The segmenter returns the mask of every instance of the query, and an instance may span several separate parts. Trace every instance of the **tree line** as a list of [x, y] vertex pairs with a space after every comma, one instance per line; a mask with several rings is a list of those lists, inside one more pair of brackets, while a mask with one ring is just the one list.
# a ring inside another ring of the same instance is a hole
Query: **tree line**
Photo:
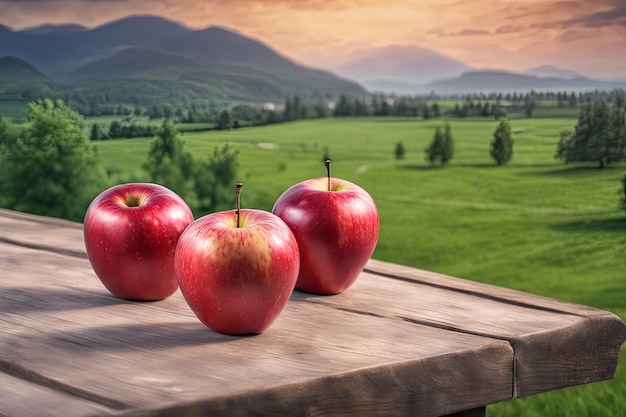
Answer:
[[[29, 124], [15, 124], [7, 119], [0, 119], [0, 206], [11, 209], [80, 221], [90, 201], [102, 190], [116, 182], [104, 168], [97, 150], [87, 135], [83, 117], [61, 102], [47, 99], [29, 103]], [[231, 187], [237, 175], [237, 152], [226, 146], [215, 148], [213, 153], [199, 160], [186, 150], [173, 120], [165, 118], [157, 129], [143, 166], [145, 175], [134, 180], [156, 182], [171, 188], [187, 200], [196, 214], [205, 213], [231, 206]], [[556, 156], [566, 162], [594, 162], [600, 167], [626, 159], [626, 116], [624, 108], [603, 100], [581, 105], [575, 129], [562, 133], [557, 143]], [[431, 143], [425, 150], [425, 159], [434, 165], [447, 165], [455, 155], [451, 124], [436, 127]], [[506, 165], [513, 157], [513, 142], [509, 120], [502, 119], [492, 134], [489, 153], [498, 165]], [[402, 142], [397, 142], [394, 149], [396, 158], [404, 158], [405, 150]], [[626, 209], [626, 188], [622, 205]], [[330, 158], [326, 147], [324, 158]]]
[[[608, 164], [622, 161], [626, 159], [626, 110], [618, 105], [612, 105], [606, 101], [601, 100], [595, 102], [581, 105], [575, 129], [562, 131], [557, 143], [555, 157], [567, 163], [574, 162], [592, 162], [597, 163], [599, 168], [603, 168]], [[432, 141], [425, 150], [427, 161], [434, 165], [446, 165], [452, 158], [454, 154], [454, 145], [449, 122], [442, 127], [435, 128]], [[498, 165], [503, 165], [509, 162], [513, 155], [513, 142], [509, 120], [505, 119], [500, 121], [492, 136], [490, 144], [490, 155]], [[405, 151], [402, 142], [397, 142], [394, 149], [396, 159], [404, 159]]]
[[556, 157], [563, 160], [567, 163], [572, 162], [596, 162], [601, 169], [608, 164], [626, 159], [626, 117], [624, 108], [609, 104], [605, 100], [582, 105], [574, 130], [568, 130], [561, 132], [557, 147]]
[[[29, 104], [29, 123], [17, 125], [5, 118], [0, 119], [0, 207], [37, 214], [81, 221], [89, 204], [98, 193], [120, 181], [104, 168], [99, 152], [86, 134], [84, 118], [62, 102], [45, 99]], [[186, 200], [196, 215], [200, 215], [232, 206], [230, 187], [236, 180], [238, 152], [230, 149], [227, 145], [215, 148], [213, 154], [203, 159], [195, 158], [187, 151], [172, 120], [166, 118], [157, 130], [143, 166], [145, 174], [132, 180], [159, 183], [173, 190]]]
[[[514, 109], [526, 110], [530, 103], [547, 102], [555, 102], [557, 107], [573, 107], [598, 101], [604, 101], [623, 108], [626, 104], [626, 92], [620, 88], [609, 91], [592, 91], [584, 92], [562, 91], [531, 91], [524, 93], [476, 93], [444, 96], [433, 93], [426, 95], [371, 94], [366, 97], [359, 97], [343, 95], [323, 101], [305, 102], [297, 96], [285, 98], [283, 114], [279, 113], [280, 119], [285, 121], [315, 117], [350, 115], [412, 115], [423, 114], [424, 104], [430, 103], [427, 113], [437, 118], [437, 112], [432, 110], [432, 103], [448, 100], [459, 100], [460, 113], [466, 102], [468, 111], [472, 101], [476, 106], [479, 101], [481, 105], [479, 114], [483, 113], [484, 103], [506, 103]], [[232, 112], [234, 119], [251, 121], [255, 119], [264, 120], [271, 119], [272, 111], [259, 104], [241, 104], [233, 106], [218, 105], [210, 100], [198, 101], [185, 105], [173, 105], [167, 102], [158, 102], [148, 105], [125, 103], [120, 103], [107, 94], [84, 97], [67, 95], [65, 102], [76, 111], [84, 116], [125, 115], [146, 116], [155, 119], [172, 118], [184, 123], [209, 123], [216, 120], [221, 111], [225, 108]], [[242, 110], [248, 113], [251, 109], [247, 106], [255, 108], [252, 113], [245, 116], [238, 113]], [[336, 105], [328, 107], [332, 101]], [[449, 116], [458, 111], [451, 111]], [[34, 99], [38, 96], [27, 96]]]

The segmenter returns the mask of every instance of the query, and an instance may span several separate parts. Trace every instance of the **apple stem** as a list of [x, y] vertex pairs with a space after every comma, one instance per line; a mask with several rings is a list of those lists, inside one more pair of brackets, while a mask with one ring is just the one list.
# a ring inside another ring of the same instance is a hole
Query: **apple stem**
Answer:
[[237, 206], [236, 215], [237, 213], [236, 226], [238, 228], [240, 228], [240, 198], [241, 192], [243, 185], [242, 183], [238, 183], [236, 184], [237, 196]]
[[327, 169], [328, 184], [327, 185], [328, 191], [331, 191], [331, 161], [332, 160], [328, 159], [325, 161], [325, 165]]

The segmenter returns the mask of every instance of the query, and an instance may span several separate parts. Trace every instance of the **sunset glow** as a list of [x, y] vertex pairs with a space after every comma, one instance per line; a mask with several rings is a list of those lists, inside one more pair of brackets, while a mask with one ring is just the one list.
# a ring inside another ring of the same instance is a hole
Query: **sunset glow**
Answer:
[[390, 45], [414, 45], [430, 48], [462, 61], [475, 68], [495, 68], [519, 70], [545, 64], [551, 64], [597, 78], [626, 78], [626, 0], [479, 0], [398, 0], [391, 2], [384, 0], [276, 0], [272, 1], [254, 0], [124, 0], [108, 1], [86, 0], [47, 0], [15, 1], [0, 0], [0, 23], [16, 30], [48, 23], [56, 24], [75, 23], [92, 27], [130, 15], [145, 14], [159, 15], [196, 29], [217, 25], [238, 31], [244, 35], [257, 39], [299, 63], [322, 68], [331, 68], [347, 60], [352, 53], [361, 49]]

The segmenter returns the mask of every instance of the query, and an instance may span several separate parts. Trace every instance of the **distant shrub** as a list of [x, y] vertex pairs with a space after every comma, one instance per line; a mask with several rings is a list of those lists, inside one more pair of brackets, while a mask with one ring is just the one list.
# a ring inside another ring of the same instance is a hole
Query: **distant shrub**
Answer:
[[490, 156], [496, 161], [497, 165], [505, 165], [511, 160], [513, 153], [513, 140], [511, 136], [511, 129], [508, 120], [502, 120], [496, 129], [493, 134], [493, 139], [491, 143]]
[[394, 151], [395, 155], [395, 158], [399, 160], [403, 159], [405, 154], [405, 149], [401, 141], [400, 141], [396, 143]]

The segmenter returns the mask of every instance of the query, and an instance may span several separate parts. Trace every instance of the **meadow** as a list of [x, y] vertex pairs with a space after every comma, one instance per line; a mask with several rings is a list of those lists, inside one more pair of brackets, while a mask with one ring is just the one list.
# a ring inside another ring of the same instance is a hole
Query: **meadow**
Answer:
[[[333, 175], [359, 184], [369, 192], [377, 203], [381, 219], [380, 239], [373, 257], [379, 259], [601, 308], [626, 319], [626, 281], [624, 274], [626, 247], [626, 215], [618, 208], [620, 183], [626, 171], [625, 162], [600, 169], [594, 164], [567, 165], [553, 158], [560, 131], [574, 128], [576, 118], [511, 119], [515, 155], [507, 166], [496, 166], [489, 154], [489, 143], [498, 122], [493, 120], [450, 120], [456, 155], [446, 167], [431, 166], [425, 161], [424, 150], [432, 139], [435, 127], [444, 125], [442, 120], [390, 119], [321, 119], [224, 131], [188, 132], [181, 134], [187, 149], [200, 158], [212, 153], [214, 148], [225, 143], [239, 151], [239, 180], [244, 184], [242, 206], [270, 210], [277, 197], [292, 184], [308, 178], [326, 175], [322, 157], [326, 151], [332, 158]], [[615, 380], [555, 391], [488, 407], [488, 416], [626, 416], [626, 352], [624, 350]], [[141, 167], [146, 158], [151, 139], [123, 139], [97, 142], [107, 168], [121, 181], [146, 179]], [[406, 149], [405, 159], [395, 160], [394, 145], [401, 141]]]

